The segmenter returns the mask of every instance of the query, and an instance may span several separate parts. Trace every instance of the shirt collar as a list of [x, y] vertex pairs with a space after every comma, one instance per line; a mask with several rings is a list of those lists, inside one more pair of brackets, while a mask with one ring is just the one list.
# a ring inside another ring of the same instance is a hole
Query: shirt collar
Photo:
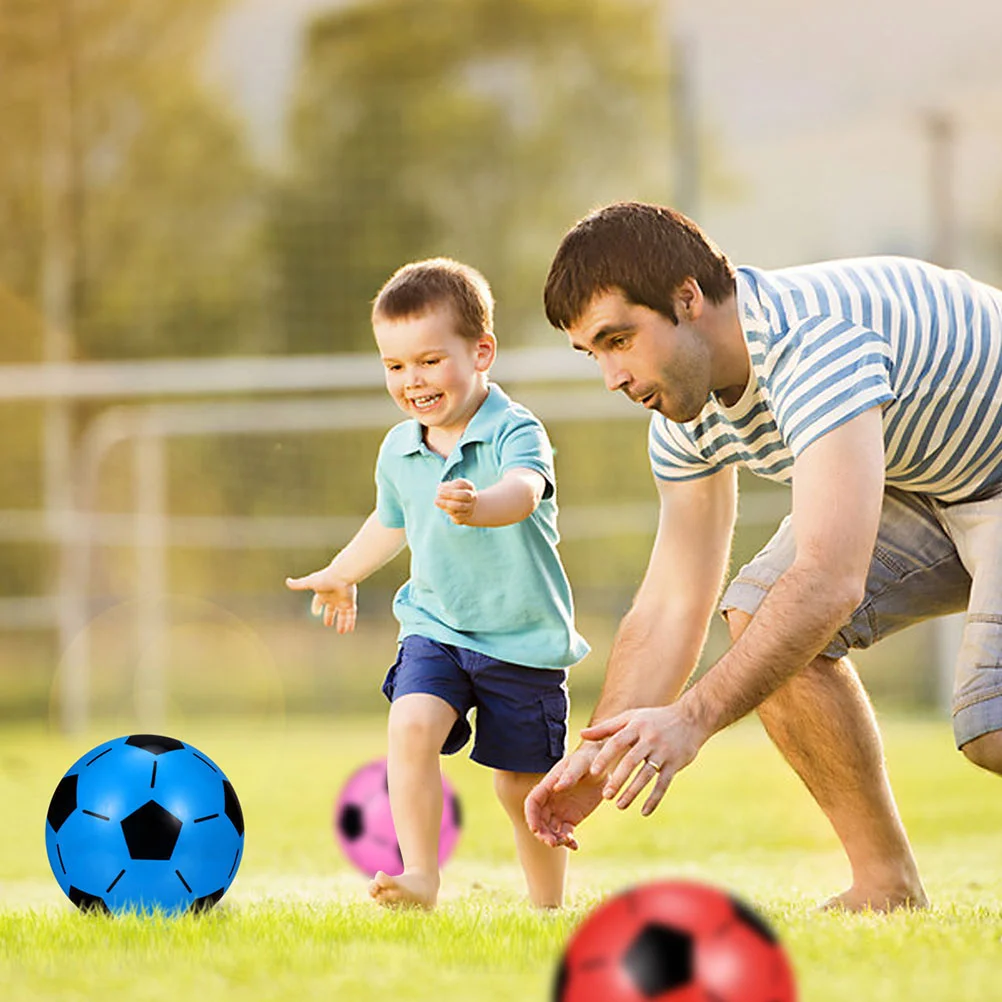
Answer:
[[[487, 442], [491, 440], [501, 417], [507, 409], [511, 401], [498, 385], [492, 382], [488, 386], [488, 394], [470, 420], [455, 448], [460, 450], [464, 444], [476, 442]], [[423, 427], [417, 419], [410, 419], [407, 423], [407, 428], [400, 450], [402, 455], [409, 455], [427, 450], [423, 437]]]

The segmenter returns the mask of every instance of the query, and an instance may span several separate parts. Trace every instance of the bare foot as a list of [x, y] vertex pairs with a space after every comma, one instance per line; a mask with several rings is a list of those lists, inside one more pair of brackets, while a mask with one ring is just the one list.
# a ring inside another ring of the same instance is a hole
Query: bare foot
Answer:
[[369, 886], [369, 894], [379, 904], [386, 907], [418, 907], [430, 910], [435, 907], [440, 881], [438, 873], [429, 873], [413, 870], [405, 871], [402, 875], [392, 876], [378, 870]]
[[854, 886], [841, 894], [831, 898], [821, 906], [821, 910], [856, 912], [870, 911], [880, 913], [884, 913], [902, 909], [922, 909], [928, 907], [929, 901], [920, 884], [911, 889], [901, 887], [891, 891], [867, 892]]

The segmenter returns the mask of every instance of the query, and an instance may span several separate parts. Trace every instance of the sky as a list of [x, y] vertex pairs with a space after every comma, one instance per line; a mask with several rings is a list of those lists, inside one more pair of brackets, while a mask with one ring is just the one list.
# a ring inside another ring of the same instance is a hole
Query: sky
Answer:
[[[759, 0], [675, 0], [673, 17], [676, 33], [688, 49], [692, 89], [705, 149], [712, 147], [714, 180], [696, 205], [696, 217], [736, 261], [770, 267], [827, 257], [887, 252], [932, 256], [935, 240], [931, 193], [930, 111], [948, 115], [955, 129], [950, 154], [955, 237], [951, 263], [979, 272], [1002, 267], [987, 250], [987, 231], [1002, 226], [1002, 7], [1000, 0]], [[282, 111], [293, 81], [301, 29], [309, 16], [344, 0], [238, 0], [220, 25], [211, 59], [213, 75], [228, 89], [252, 125], [256, 144], [264, 157], [276, 157], [281, 147]]]

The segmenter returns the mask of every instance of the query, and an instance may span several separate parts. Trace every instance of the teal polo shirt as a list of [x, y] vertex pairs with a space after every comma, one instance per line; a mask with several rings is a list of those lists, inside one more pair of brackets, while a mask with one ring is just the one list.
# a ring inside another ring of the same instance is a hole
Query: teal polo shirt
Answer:
[[[393, 611], [400, 624], [400, 639], [415, 634], [529, 667], [566, 668], [583, 658], [590, 648], [575, 629], [571, 590], [559, 557], [552, 446], [542, 425], [528, 409], [514, 402], [494, 383], [448, 458], [439, 455], [424, 445], [422, 424], [412, 418], [393, 427], [383, 440], [376, 466], [377, 518], [386, 528], [404, 528], [411, 554], [410, 577], [394, 597]], [[457, 525], [433, 503], [439, 483], [464, 477], [482, 491], [497, 483], [506, 472], [516, 467], [538, 471], [546, 481], [544, 496], [534, 513], [512, 526], [490, 527]]]

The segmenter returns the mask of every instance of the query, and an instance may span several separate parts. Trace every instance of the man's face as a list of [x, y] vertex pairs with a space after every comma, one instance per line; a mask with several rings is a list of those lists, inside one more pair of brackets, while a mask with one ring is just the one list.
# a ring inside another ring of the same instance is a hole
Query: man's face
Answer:
[[682, 320], [676, 325], [657, 311], [627, 302], [619, 289], [598, 293], [568, 331], [571, 346], [596, 358], [608, 390], [621, 390], [632, 400], [676, 422], [692, 420], [700, 413], [711, 392], [710, 350], [693, 325]]

